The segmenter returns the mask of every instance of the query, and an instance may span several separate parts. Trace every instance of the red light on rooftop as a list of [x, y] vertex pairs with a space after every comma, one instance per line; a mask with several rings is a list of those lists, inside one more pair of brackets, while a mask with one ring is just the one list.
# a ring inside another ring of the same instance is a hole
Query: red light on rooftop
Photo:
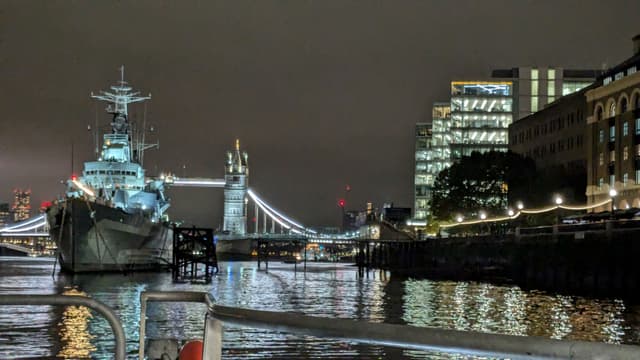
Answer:
[[76, 181], [77, 179], [77, 177], [74, 173], [71, 177], [72, 182], [73, 181]]
[[346, 201], [343, 199], [339, 199], [338, 204], [340, 207], [344, 208], [346, 204]]
[[351, 191], [351, 186], [347, 184], [345, 188], [345, 189], [347, 192]]

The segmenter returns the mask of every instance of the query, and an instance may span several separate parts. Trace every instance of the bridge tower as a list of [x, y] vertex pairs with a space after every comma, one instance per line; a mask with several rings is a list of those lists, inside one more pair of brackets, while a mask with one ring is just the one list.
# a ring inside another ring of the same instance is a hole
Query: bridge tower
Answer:
[[224, 203], [224, 210], [223, 229], [235, 235], [245, 235], [247, 230], [247, 201], [248, 177], [249, 173], [248, 164], [248, 153], [240, 151], [240, 147], [239, 140], [236, 140], [235, 151], [227, 151], [226, 157], [225, 170]]

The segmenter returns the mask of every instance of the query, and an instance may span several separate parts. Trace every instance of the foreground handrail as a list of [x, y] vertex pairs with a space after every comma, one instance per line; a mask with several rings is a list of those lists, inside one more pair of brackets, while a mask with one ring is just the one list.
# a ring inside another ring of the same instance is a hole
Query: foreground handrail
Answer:
[[115, 360], [125, 360], [126, 354], [126, 339], [124, 330], [118, 317], [110, 307], [101, 302], [87, 297], [74, 295], [40, 295], [24, 294], [22, 295], [0, 295], [0, 305], [36, 306], [43, 305], [67, 305], [84, 306], [96, 311], [105, 317], [109, 323], [115, 336]]
[[336, 338], [364, 343], [421, 350], [451, 352], [484, 356], [503, 356], [513, 359], [552, 358], [587, 359], [638, 359], [640, 355], [640, 346], [620, 345], [581, 341], [558, 340], [532, 336], [518, 336], [400, 325], [301, 315], [295, 313], [252, 310], [214, 305], [213, 316], [222, 322], [267, 329], [323, 337]]
[[637, 359], [640, 355], [640, 346], [616, 345], [603, 343], [580, 341], [558, 340], [532, 336], [518, 336], [400, 325], [302, 315], [298, 313], [263, 311], [215, 305], [211, 295], [203, 292], [142, 292], [141, 297], [142, 307], [140, 337], [141, 360], [143, 356], [146, 301], [184, 301], [205, 303], [208, 309], [205, 319], [205, 335], [203, 360], [221, 359], [222, 322], [265, 329], [388, 346], [429, 351], [441, 351], [484, 356], [500, 356], [515, 359], [550, 358], [591, 359]]
[[214, 300], [211, 294], [203, 292], [175, 291], [146, 291], [141, 293], [140, 298], [141, 307], [140, 312], [139, 348], [139, 359], [143, 360], [145, 355], [145, 344], [146, 322], [146, 314], [147, 302], [192, 302], [203, 303], [207, 306], [207, 310], [210, 310], [214, 303]]

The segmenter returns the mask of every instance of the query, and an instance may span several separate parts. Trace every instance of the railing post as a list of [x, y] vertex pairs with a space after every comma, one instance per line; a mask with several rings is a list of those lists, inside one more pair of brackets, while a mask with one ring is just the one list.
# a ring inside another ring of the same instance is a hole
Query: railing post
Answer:
[[203, 346], [203, 360], [221, 360], [222, 356], [222, 338], [223, 332], [222, 321], [215, 318], [209, 310], [205, 317], [205, 328]]

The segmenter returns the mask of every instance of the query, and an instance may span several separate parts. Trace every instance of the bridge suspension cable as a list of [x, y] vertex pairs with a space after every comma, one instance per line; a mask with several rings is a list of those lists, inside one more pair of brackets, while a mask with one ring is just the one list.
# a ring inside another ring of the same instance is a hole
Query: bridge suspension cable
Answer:
[[33, 230], [42, 227], [46, 226], [47, 222], [45, 215], [40, 215], [38, 216], [19, 223], [8, 226], [3, 227], [5, 228], [0, 229], [0, 233], [16, 233]]

